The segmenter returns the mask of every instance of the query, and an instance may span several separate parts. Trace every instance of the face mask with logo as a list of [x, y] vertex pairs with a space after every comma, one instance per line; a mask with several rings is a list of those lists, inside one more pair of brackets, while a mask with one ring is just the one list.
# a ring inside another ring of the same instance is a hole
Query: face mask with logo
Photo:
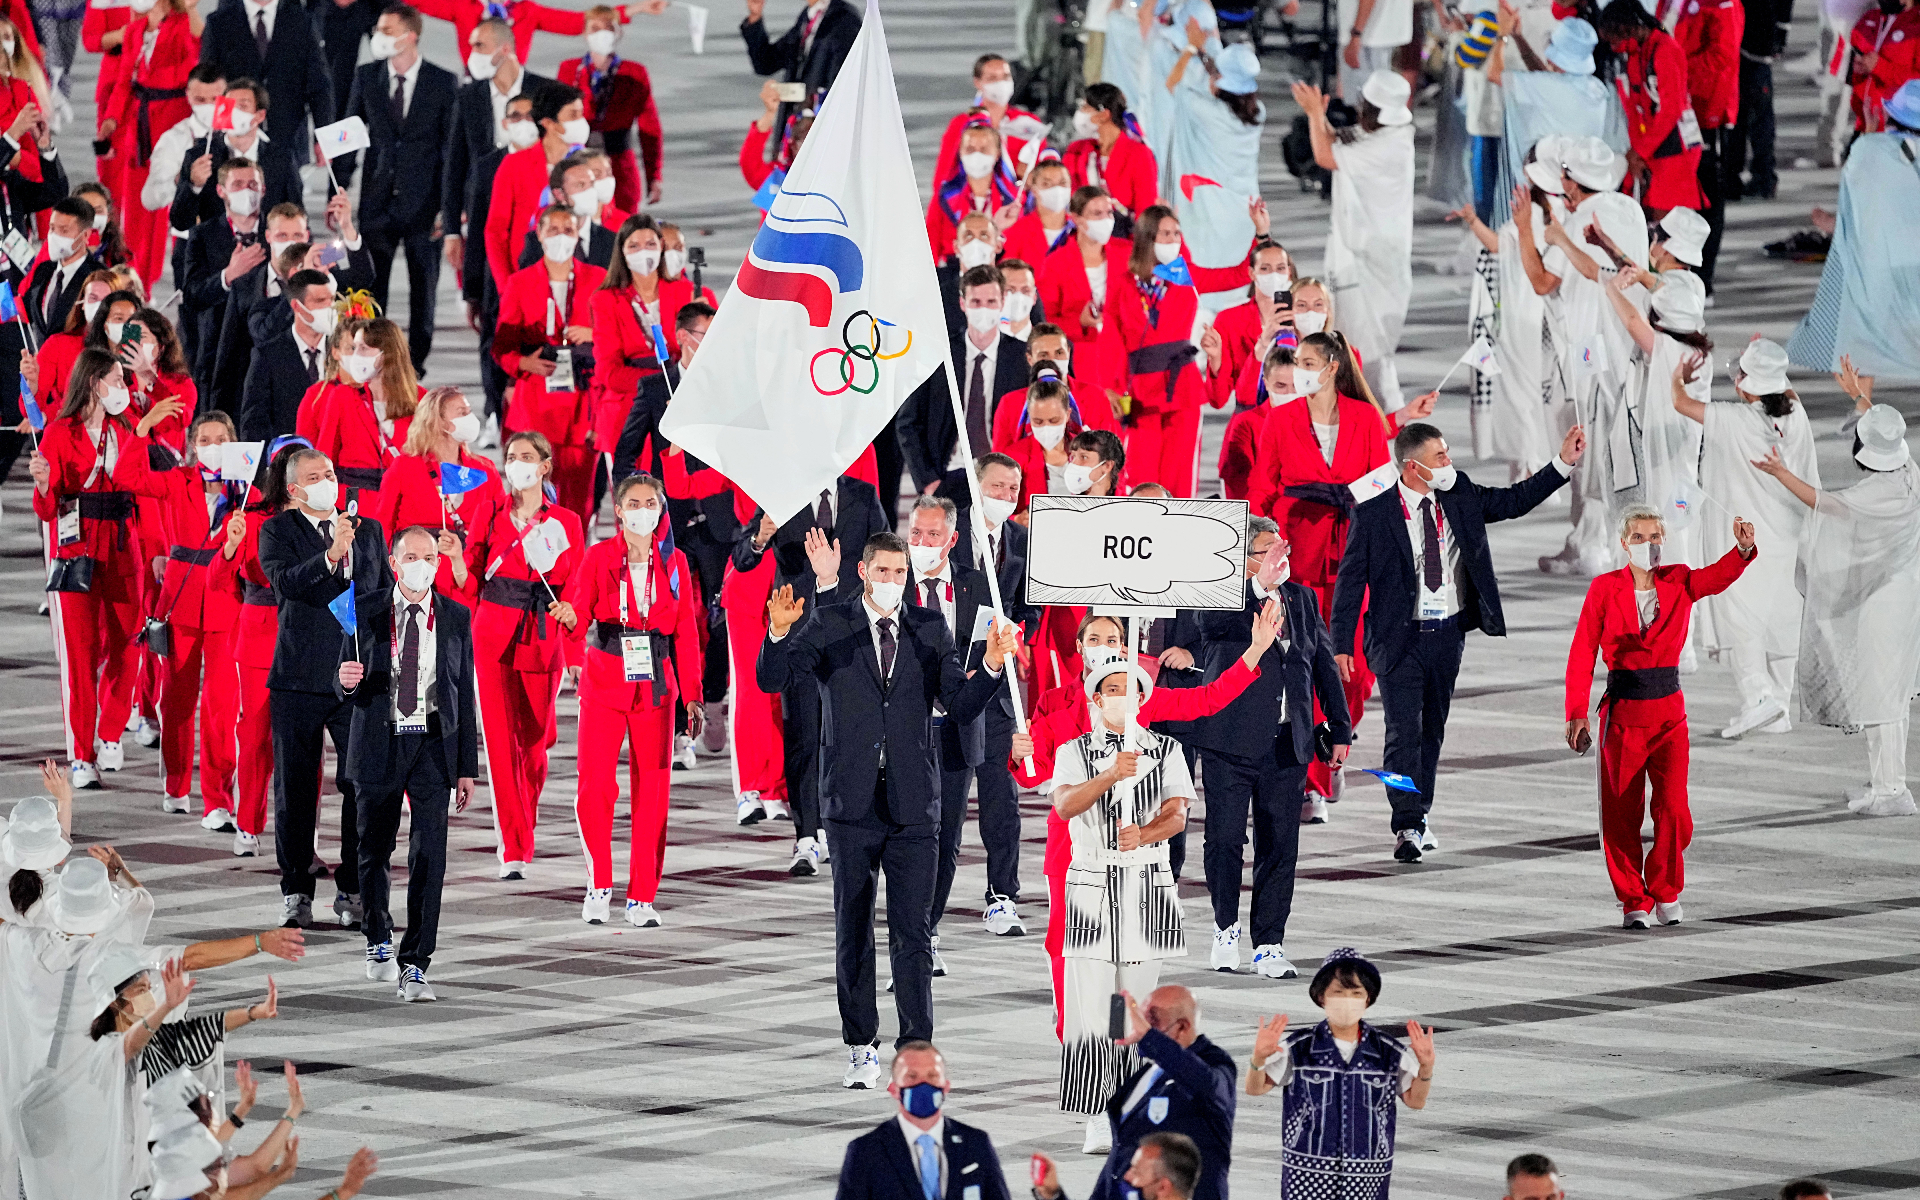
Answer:
[[557, 234], [546, 237], [541, 240], [543, 254], [549, 261], [557, 263], [565, 262], [572, 257], [578, 240], [572, 235]]
[[307, 312], [312, 330], [322, 338], [331, 335], [337, 327], [338, 314], [330, 305], [313, 310], [306, 310], [302, 305], [303, 311]]
[[74, 238], [56, 234], [50, 234], [46, 241], [46, 251], [49, 259], [57, 262], [65, 259], [73, 253], [78, 243]]
[[1070, 495], [1083, 495], [1090, 491], [1093, 481], [1094, 468], [1072, 463], [1065, 466], [1063, 481]]
[[594, 184], [594, 192], [603, 207], [612, 202], [616, 189], [616, 182], [612, 176], [608, 176], [595, 179]]
[[1098, 245], [1105, 245], [1111, 238], [1115, 223], [1112, 217], [1088, 220], [1082, 223], [1082, 228], [1089, 240]]
[[964, 172], [969, 179], [985, 178], [992, 173], [997, 158], [993, 154], [982, 152], [960, 154], [960, 161]]
[[1360, 1020], [1369, 1003], [1364, 997], [1327, 997], [1321, 1002], [1330, 1024], [1342, 1027], [1352, 1026]]
[[1296, 332], [1302, 336], [1306, 336], [1324, 331], [1327, 324], [1327, 317], [1325, 313], [1308, 311], [1295, 313], [1293, 321]]
[[946, 552], [944, 547], [918, 545], [910, 545], [908, 549], [910, 562], [915, 573], [923, 579], [936, 573]]
[[394, 36], [375, 30], [370, 37], [370, 51], [372, 58], [378, 61], [383, 61], [392, 57], [398, 51], [397, 40]]
[[1072, 189], [1063, 185], [1038, 189], [1033, 193], [1040, 207], [1050, 212], [1065, 212], [1070, 202]]
[[1297, 395], [1306, 396], [1317, 395], [1323, 383], [1323, 372], [1306, 370], [1297, 366], [1293, 369], [1293, 386]]
[[1074, 114], [1072, 120], [1072, 130], [1076, 139], [1090, 139], [1097, 136], [1098, 130], [1090, 111], [1083, 109], [1077, 109]]
[[476, 81], [489, 81], [495, 75], [497, 68], [491, 56], [476, 49], [471, 51], [466, 60], [467, 71]]
[[422, 559], [417, 559], [400, 565], [398, 572], [399, 582], [408, 591], [417, 593], [429, 590], [434, 580], [437, 569], [437, 563]]
[[1650, 571], [1661, 565], [1661, 545], [1649, 542], [1626, 545], [1627, 556], [1631, 564], [1643, 571]]
[[335, 480], [320, 479], [302, 487], [305, 505], [316, 512], [329, 513], [334, 511], [338, 500], [338, 486]]
[[977, 239], [960, 242], [956, 248], [956, 259], [963, 270], [992, 264], [995, 257], [995, 249], [989, 241]]
[[651, 535], [660, 521], [660, 509], [655, 508], [622, 509], [621, 516], [622, 526], [626, 532], [639, 536]]
[[1271, 272], [1254, 276], [1255, 286], [1262, 294], [1270, 298], [1287, 289], [1291, 283], [1291, 277], [1283, 272]]
[[1000, 321], [1000, 312], [997, 308], [968, 308], [965, 313], [969, 327], [975, 332], [982, 333], [997, 328]]
[[1430, 487], [1437, 491], [1449, 491], [1454, 485], [1457, 478], [1456, 469], [1451, 465], [1429, 468], [1422, 464], [1417, 464]]
[[[1035, 440], [1046, 450], [1051, 451], [1061, 443], [1065, 435], [1066, 427], [1063, 423], [1056, 425], [1034, 425], [1032, 429]], [[1073, 467], [1068, 466], [1069, 479], [1071, 482]], [[1081, 488], [1075, 494], [1082, 492], [1087, 489]]]
[[637, 276], [652, 276], [659, 267], [661, 255], [660, 250], [648, 248], [636, 251], [628, 251], [623, 255], [630, 271]]
[[380, 358], [377, 354], [351, 354], [341, 360], [344, 371], [356, 384], [364, 385], [374, 376]]
[[582, 145], [588, 140], [591, 131], [588, 121], [584, 118], [576, 118], [561, 123], [561, 129], [564, 140], [573, 145]]
[[669, 248], [663, 252], [663, 262], [666, 274], [671, 278], [677, 278], [683, 271], [686, 265], [686, 254], [684, 250]]
[[1181, 246], [1179, 242], [1166, 243], [1157, 241], [1154, 245], [1154, 252], [1156, 260], [1162, 264], [1170, 264], [1180, 257]]
[[994, 105], [1005, 106], [1010, 102], [1014, 89], [1012, 79], [990, 81], [981, 85], [980, 92], [982, 99]]
[[610, 30], [594, 30], [586, 34], [586, 40], [589, 50], [593, 55], [602, 57], [610, 55], [613, 51], [617, 42], [617, 34]]
[[986, 496], [981, 501], [983, 515], [990, 529], [999, 528], [1016, 510], [1018, 502]]
[[508, 461], [503, 468], [503, 472], [507, 486], [515, 491], [521, 491], [534, 487], [540, 479], [539, 464], [525, 461]]
[[1034, 304], [1034, 298], [1022, 292], [1008, 292], [1003, 299], [1002, 314], [1008, 321], [1017, 324], [1026, 321], [1030, 314]]
[[226, 200], [230, 212], [237, 216], [251, 216], [257, 211], [260, 195], [259, 191], [249, 188], [237, 188], [227, 194]]
[[506, 123], [505, 127], [509, 145], [517, 149], [525, 149], [539, 140], [540, 130], [534, 122], [528, 119], [520, 119]]
[[904, 595], [905, 585], [901, 583], [869, 580], [868, 585], [869, 595], [875, 607], [883, 611], [890, 612], [898, 608]]
[[470, 412], [450, 420], [452, 436], [461, 444], [470, 444], [478, 439], [481, 431], [481, 422], [479, 417]]
[[927, 1119], [937, 1114], [943, 1105], [946, 1089], [929, 1082], [922, 1082], [903, 1088], [899, 1097], [902, 1108], [911, 1116], [921, 1119]]
[[195, 450], [196, 459], [200, 467], [209, 472], [217, 473], [222, 462], [223, 452], [220, 444], [198, 446]]

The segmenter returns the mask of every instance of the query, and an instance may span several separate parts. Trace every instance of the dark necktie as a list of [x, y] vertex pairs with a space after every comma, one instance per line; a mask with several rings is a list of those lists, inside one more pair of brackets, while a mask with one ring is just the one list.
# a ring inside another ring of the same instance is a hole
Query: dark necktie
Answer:
[[390, 111], [393, 122], [396, 128], [404, 123], [405, 115], [405, 88], [406, 80], [404, 75], [395, 75], [394, 84], [390, 104]]
[[940, 581], [936, 579], [922, 580], [923, 596], [923, 607], [937, 612], [941, 611], [939, 592]]
[[894, 623], [892, 618], [879, 618], [876, 624], [879, 632], [880, 658], [881, 675], [884, 682], [890, 679], [895, 659], [897, 646], [893, 631]]
[[419, 707], [419, 616], [422, 608], [417, 604], [408, 604], [400, 656], [400, 679], [398, 683], [397, 704], [402, 718], [411, 716]]
[[63, 268], [56, 266], [50, 279], [45, 301], [44, 312], [47, 325], [51, 327], [55, 310], [64, 287]]
[[264, 18], [264, 11], [257, 10], [254, 28], [254, 38], [258, 55], [264, 67], [267, 58], [270, 44], [270, 38]]
[[975, 355], [971, 372], [966, 410], [967, 434], [973, 455], [983, 454], [990, 445], [986, 421], [987, 403], [985, 393], [984, 368], [985, 355]]
[[830, 536], [834, 527], [834, 523], [829, 490], [822, 489], [816, 511], [816, 526]]
[[1434, 515], [1432, 497], [1421, 500], [1420, 509], [1423, 527], [1423, 583], [1428, 592], [1438, 592], [1442, 586], [1443, 566], [1440, 538]]
[[311, 385], [318, 382], [319, 376], [317, 362], [318, 348], [303, 347], [301, 351], [305, 365], [305, 371], [308, 383]]

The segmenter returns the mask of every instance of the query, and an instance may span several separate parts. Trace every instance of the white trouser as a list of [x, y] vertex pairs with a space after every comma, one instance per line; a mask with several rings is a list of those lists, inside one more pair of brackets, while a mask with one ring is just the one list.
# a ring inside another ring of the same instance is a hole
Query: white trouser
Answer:
[[1130, 1046], [1118, 1046], [1111, 1040], [1109, 1028], [1111, 997], [1125, 990], [1143, 1010], [1149, 993], [1157, 986], [1161, 961], [1115, 965], [1100, 959], [1064, 958], [1064, 984], [1061, 1075], [1061, 1108], [1066, 1111], [1090, 1114], [1103, 1110], [1119, 1086], [1139, 1065], [1138, 1053]]
[[1871, 790], [1875, 796], [1895, 795], [1906, 789], [1906, 754], [1910, 720], [1904, 717], [1898, 721], [1866, 726], [1864, 730], [1869, 764]]
[[1798, 656], [1773, 657], [1767, 654], [1764, 647], [1765, 631], [1729, 628], [1725, 631], [1731, 643], [1727, 653], [1741, 699], [1742, 711], [1749, 711], [1772, 700], [1791, 710]]

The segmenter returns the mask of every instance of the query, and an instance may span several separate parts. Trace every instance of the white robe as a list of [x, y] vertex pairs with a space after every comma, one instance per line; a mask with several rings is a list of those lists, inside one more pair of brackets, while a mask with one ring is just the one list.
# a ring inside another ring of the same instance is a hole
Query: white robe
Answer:
[[[1490, 402], [1486, 415], [1488, 456], [1518, 464], [1526, 474], [1539, 469], [1557, 452], [1548, 422], [1547, 400], [1548, 376], [1554, 365], [1547, 344], [1547, 318], [1545, 298], [1536, 294], [1524, 267], [1516, 225], [1510, 220], [1499, 228], [1499, 249], [1495, 256], [1499, 286], [1497, 299], [1487, 293], [1479, 276], [1474, 277], [1472, 320], [1490, 306], [1498, 313], [1492, 342], [1497, 373], [1490, 378]], [[1536, 249], [1546, 250], [1542, 228], [1537, 222], [1533, 228]]]
[[1706, 406], [1700, 466], [1700, 485], [1713, 512], [1700, 522], [1702, 559], [1711, 563], [1733, 546], [1730, 512], [1754, 523], [1758, 556], [1729, 588], [1696, 604], [1696, 631], [1710, 650], [1729, 650], [1739, 643], [1760, 641], [1768, 658], [1793, 658], [1799, 650], [1802, 598], [1795, 584], [1795, 565], [1808, 509], [1780, 483], [1751, 465], [1777, 447], [1790, 471], [1818, 488], [1818, 467], [1812, 432], [1803, 407], [1798, 404], [1783, 418], [1769, 418], [1757, 403], [1715, 401]]
[[[1259, 124], [1247, 126], [1211, 91], [1206, 73], [1197, 63], [1190, 63], [1176, 89], [1163, 95], [1171, 114], [1168, 150], [1161, 160], [1161, 196], [1171, 203], [1196, 266], [1223, 267], [1244, 262], [1254, 233], [1247, 200], [1260, 194], [1259, 171], [1260, 149], [1266, 114], [1262, 105]], [[1203, 298], [1203, 305], [1212, 311], [1244, 300], [1244, 287]], [[1192, 174], [1213, 180], [1221, 186], [1196, 185], [1189, 201], [1179, 185], [1181, 177]]]
[[[1662, 560], [1701, 568], [1707, 561], [1700, 552], [1702, 522], [1727, 519], [1700, 498], [1698, 468], [1704, 427], [1679, 413], [1672, 405], [1672, 375], [1693, 351], [1690, 346], [1656, 330], [1653, 351], [1636, 355], [1633, 412], [1640, 447], [1641, 499], [1661, 513], [1665, 523], [1668, 548]], [[1688, 391], [1691, 397], [1704, 403], [1710, 400], [1711, 357], [1702, 365]]]
[[1353, 142], [1335, 141], [1331, 225], [1325, 254], [1326, 276], [1335, 293], [1336, 323], [1362, 357], [1368, 382], [1378, 400], [1389, 413], [1404, 405], [1394, 358], [1411, 296], [1412, 223], [1415, 163], [1413, 130], [1410, 124], [1359, 135]]
[[1801, 641], [1800, 694], [1804, 719], [1849, 729], [1900, 721], [1908, 715], [1910, 700], [1920, 689], [1920, 468], [1910, 462], [1896, 472], [1870, 472], [1858, 484], [1821, 494], [1806, 523], [1799, 564], [1805, 602]]

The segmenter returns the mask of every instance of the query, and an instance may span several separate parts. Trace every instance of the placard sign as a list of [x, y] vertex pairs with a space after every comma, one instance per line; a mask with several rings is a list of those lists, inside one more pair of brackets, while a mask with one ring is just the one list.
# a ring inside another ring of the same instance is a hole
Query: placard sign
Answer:
[[1037, 605], [1077, 605], [1104, 608], [1206, 609], [1233, 611], [1243, 609], [1248, 502], [1238, 500], [1150, 499], [1051, 495], [1034, 495], [1030, 515], [1027, 602]]

